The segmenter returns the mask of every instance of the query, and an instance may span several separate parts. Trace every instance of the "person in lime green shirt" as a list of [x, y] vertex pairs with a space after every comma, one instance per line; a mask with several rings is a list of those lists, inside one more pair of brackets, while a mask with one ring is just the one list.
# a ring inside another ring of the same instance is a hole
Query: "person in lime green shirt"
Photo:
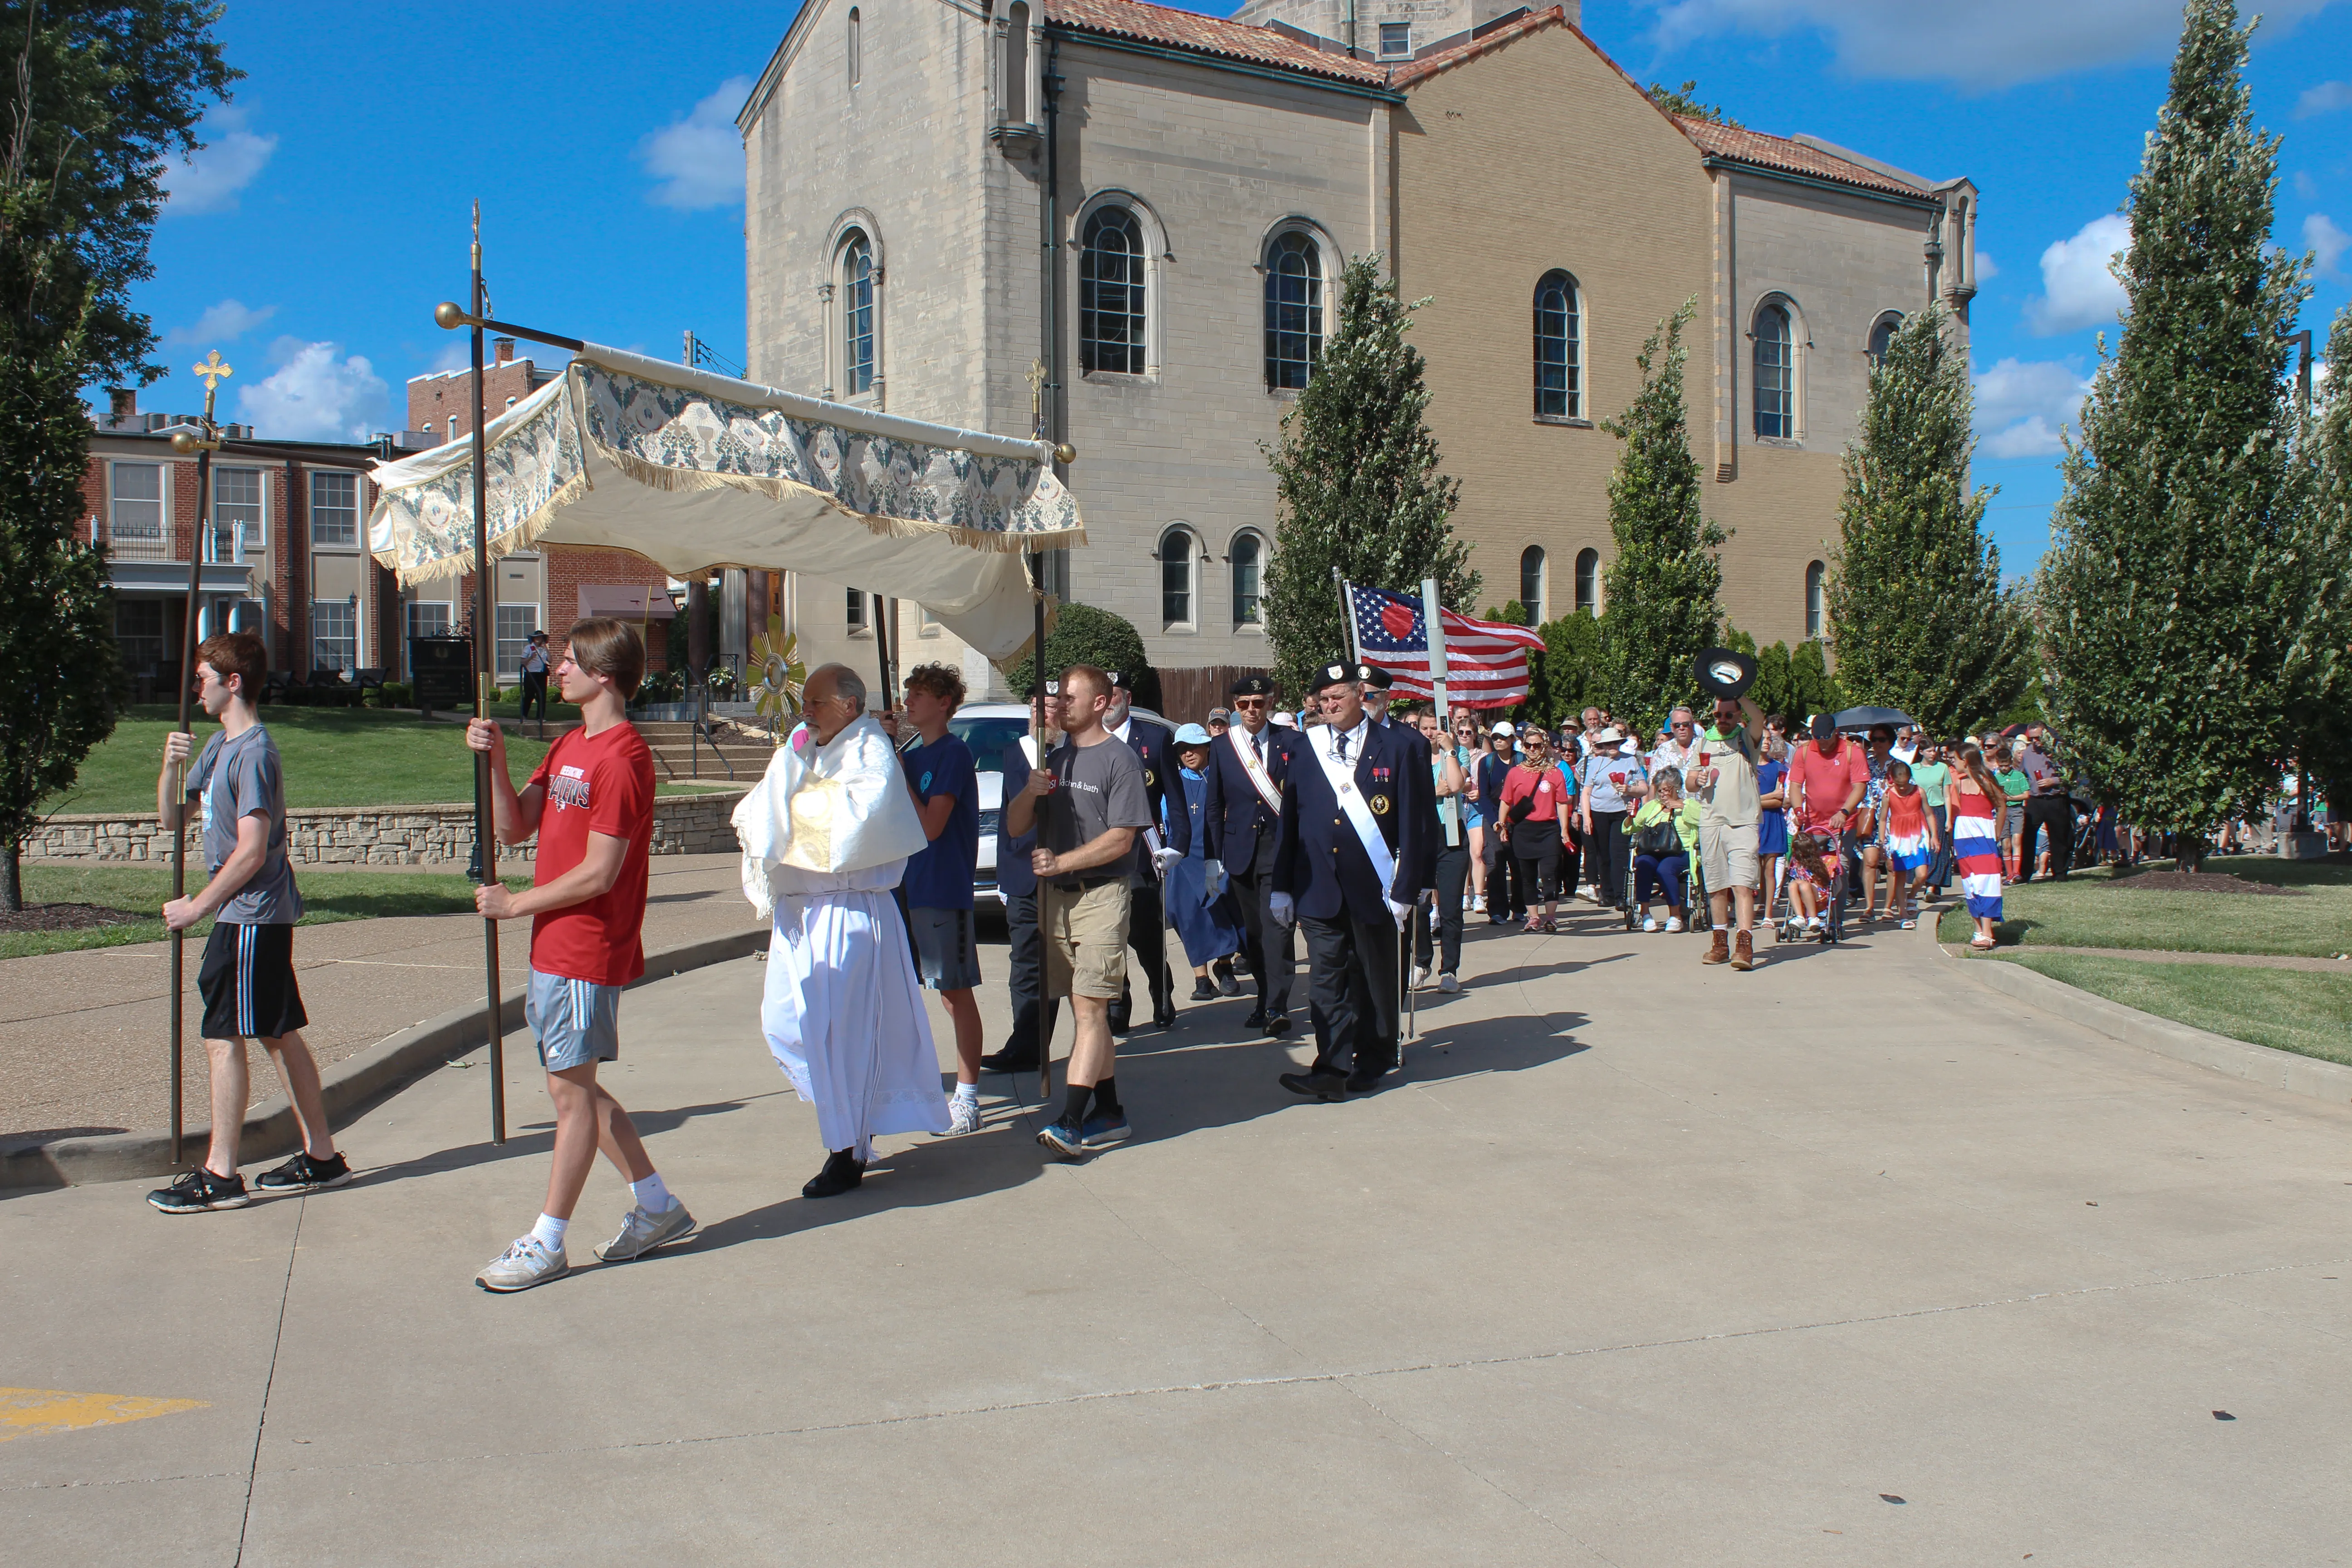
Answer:
[[1926, 796], [1927, 810], [1939, 826], [1938, 850], [1931, 866], [1927, 886], [1935, 895], [1941, 896], [1948, 879], [1950, 868], [1951, 824], [1946, 794], [1952, 769], [1943, 760], [1943, 748], [1934, 742], [1923, 744], [1910, 764], [1913, 781]]
[[2003, 846], [2005, 880], [2013, 881], [2021, 875], [2020, 865], [2024, 803], [2032, 786], [2027, 773], [2016, 764], [2011, 748], [2004, 743], [1998, 749], [1994, 760], [1995, 773], [2006, 798], [2001, 831]]
[[[1636, 911], [1643, 931], [1655, 931], [1661, 928], [1647, 913], [1652, 894], [1664, 891], [1670, 915], [1664, 929], [1671, 932], [1684, 931], [1686, 913], [1685, 879], [1698, 846], [1702, 806], [1698, 801], [1684, 799], [1681, 773], [1665, 767], [1652, 776], [1652, 793], [1628, 822], [1627, 834], [1635, 845], [1634, 867]], [[1672, 822], [1681, 848], [1663, 856], [1642, 852], [1639, 837], [1645, 828]]]

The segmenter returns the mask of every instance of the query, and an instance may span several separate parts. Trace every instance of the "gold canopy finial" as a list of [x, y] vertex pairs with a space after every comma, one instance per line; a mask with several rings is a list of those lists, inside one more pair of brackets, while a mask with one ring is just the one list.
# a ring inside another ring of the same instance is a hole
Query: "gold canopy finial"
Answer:
[[234, 373], [231, 366], [222, 361], [218, 350], [215, 349], [209, 352], [207, 360], [192, 367], [192, 374], [205, 381], [206, 389], [205, 417], [208, 424], [213, 418], [218, 380], [231, 376]]

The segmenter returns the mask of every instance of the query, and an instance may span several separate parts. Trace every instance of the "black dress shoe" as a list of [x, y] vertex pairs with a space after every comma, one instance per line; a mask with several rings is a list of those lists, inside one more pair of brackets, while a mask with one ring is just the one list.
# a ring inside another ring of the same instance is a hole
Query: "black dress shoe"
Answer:
[[1232, 961], [1221, 960], [1212, 963], [1212, 974], [1217, 993], [1221, 995], [1230, 997], [1239, 994], [1239, 985], [1235, 976]]
[[1177, 1020], [1177, 1010], [1171, 999], [1161, 1003], [1155, 1007], [1153, 1017], [1153, 1025], [1160, 1029], [1173, 1028]]
[[852, 1151], [843, 1150], [831, 1152], [825, 1164], [817, 1175], [803, 1185], [803, 1192], [804, 1197], [814, 1199], [841, 1194], [856, 1188], [861, 1184], [865, 1165], [852, 1157]]
[[1268, 1022], [1267, 1016], [1262, 1006], [1252, 1010], [1243, 1022], [1243, 1026], [1245, 1030], [1261, 1031], [1265, 1029]]
[[1343, 1102], [1350, 1080], [1334, 1069], [1318, 1068], [1306, 1073], [1285, 1073], [1278, 1076], [1279, 1086], [1297, 1095], [1332, 1103]]
[[1286, 1037], [1293, 1032], [1294, 1026], [1287, 1016], [1276, 1016], [1266, 1021], [1263, 1026], [1267, 1036], [1276, 1038]]
[[1196, 1001], [1207, 1001], [1216, 999], [1220, 993], [1206, 976], [1197, 977], [1191, 999]]
[[1359, 1095], [1368, 1094], [1377, 1089], [1388, 1070], [1385, 1067], [1372, 1069], [1359, 1068], [1347, 1075], [1345, 1088], [1349, 1093]]
[[983, 1056], [980, 1063], [984, 1071], [998, 1073], [1032, 1072], [1037, 1070], [1039, 1057], [1036, 1047], [1033, 1044], [1025, 1047], [1009, 1045], [1000, 1051]]

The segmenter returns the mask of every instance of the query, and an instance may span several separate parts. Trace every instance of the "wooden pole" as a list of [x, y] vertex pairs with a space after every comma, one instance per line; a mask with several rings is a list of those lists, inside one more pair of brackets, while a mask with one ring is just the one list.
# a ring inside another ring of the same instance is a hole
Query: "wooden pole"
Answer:
[[[1042, 556], [1031, 553], [1034, 616], [1033, 636], [1034, 679], [1032, 716], [1033, 742], [1040, 767], [1045, 765], [1043, 717], [1045, 695], [1045, 604], [1043, 587]], [[1040, 924], [1037, 1022], [1038, 1074], [1041, 1107], [1049, 1103], [1051, 1092], [1052, 1039], [1053, 1007], [1046, 994], [1048, 968], [1044, 958], [1045, 931], [1043, 926], [1045, 887], [1040, 883], [1034, 895]], [[1041, 802], [1037, 824], [1042, 826], [1043, 811]]]
[[[490, 696], [495, 681], [495, 595], [487, 531], [487, 413], [484, 385], [484, 324], [488, 305], [481, 268], [479, 203], [476, 200], [471, 253], [471, 381], [474, 416], [472, 430], [475, 591], [476, 718], [491, 719]], [[492, 1142], [502, 1145], [506, 1139], [503, 1092], [503, 1029], [498, 921], [484, 918], [486, 1001]], [[499, 878], [490, 757], [487, 752], [475, 753], [476, 830], [482, 886], [495, 885]]]

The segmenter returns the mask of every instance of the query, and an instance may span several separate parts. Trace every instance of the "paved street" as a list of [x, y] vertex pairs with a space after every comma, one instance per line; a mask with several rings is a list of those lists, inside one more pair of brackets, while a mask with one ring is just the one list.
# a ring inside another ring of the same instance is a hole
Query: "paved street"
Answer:
[[[15, 1389], [202, 1403], [189, 1409], [0, 1393], [0, 1534], [11, 1563], [1016, 1563], [2116, 1564], [2346, 1562], [2352, 1113], [2143, 1053], [1983, 990], [1916, 931], [1782, 955], [1750, 975], [1698, 966], [1699, 939], [1609, 935], [1588, 911], [1559, 939], [1479, 934], [1465, 957], [1471, 989], [1422, 1008], [1428, 1042], [1385, 1093], [1339, 1108], [1291, 1101], [1272, 1081], [1293, 1051], [1232, 1040], [1243, 1001], [1190, 1009], [1177, 1031], [1133, 1037], [1118, 1077], [1139, 1141], [1080, 1168], [1044, 1164], [1028, 1112], [1000, 1100], [970, 1140], [896, 1139], [861, 1192], [819, 1204], [796, 1195], [823, 1151], [755, 1033], [760, 963], [731, 963], [630, 994], [617, 1087], [704, 1232], [692, 1245], [625, 1268], [592, 1264], [626, 1195], [608, 1168], [593, 1178], [573, 1239], [574, 1278], [513, 1299], [478, 1292], [470, 1276], [531, 1220], [545, 1180], [547, 1108], [525, 1039], [509, 1043], [515, 1140], [488, 1147], [480, 1058], [441, 1071], [348, 1130], [360, 1184], [236, 1214], [165, 1219], [138, 1202], [144, 1184], [30, 1193], [0, 1201], [0, 1382]], [[985, 952], [992, 1045], [1002, 1036], [1003, 952]]]

